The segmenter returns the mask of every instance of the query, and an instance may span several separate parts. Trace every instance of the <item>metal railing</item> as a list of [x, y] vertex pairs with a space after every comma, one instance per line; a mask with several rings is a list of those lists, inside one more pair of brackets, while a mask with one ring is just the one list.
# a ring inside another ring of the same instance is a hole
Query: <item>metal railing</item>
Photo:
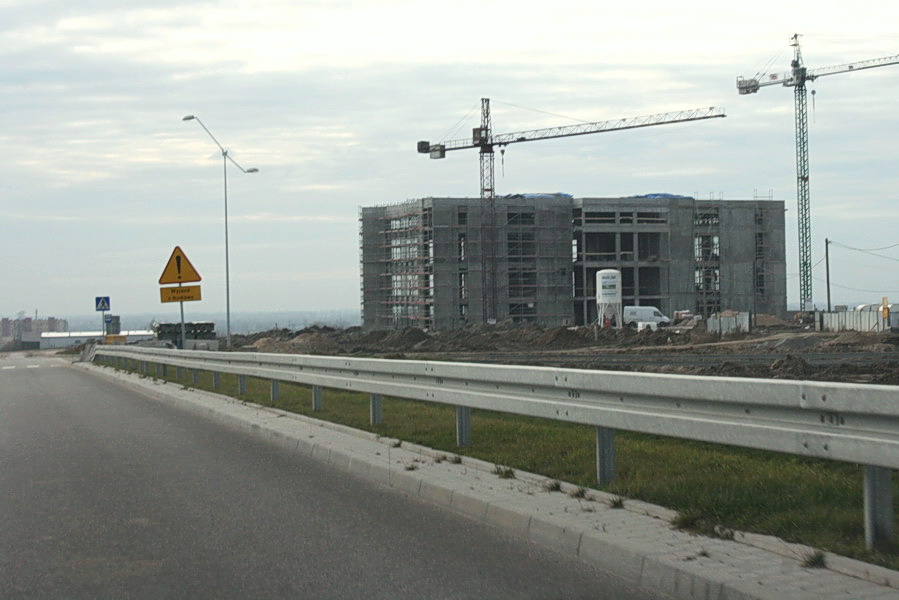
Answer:
[[199, 371], [211, 371], [218, 386], [221, 372], [238, 376], [238, 390], [246, 390], [246, 376], [270, 380], [273, 398], [278, 394], [278, 382], [300, 383], [313, 387], [313, 409], [321, 409], [324, 388], [370, 393], [372, 424], [380, 423], [381, 395], [447, 404], [456, 407], [457, 444], [467, 446], [471, 439], [471, 409], [482, 409], [588, 425], [596, 427], [597, 479], [600, 484], [610, 483], [615, 473], [614, 433], [617, 429], [863, 464], [866, 538], [869, 548], [892, 538], [892, 470], [899, 467], [899, 386], [615, 372], [542, 367], [277, 354], [188, 351], [120, 346], [97, 346], [95, 355], [110, 359], [116, 366], [138, 368], [147, 373], [151, 363], [164, 371], [166, 366], [193, 370], [195, 382]]

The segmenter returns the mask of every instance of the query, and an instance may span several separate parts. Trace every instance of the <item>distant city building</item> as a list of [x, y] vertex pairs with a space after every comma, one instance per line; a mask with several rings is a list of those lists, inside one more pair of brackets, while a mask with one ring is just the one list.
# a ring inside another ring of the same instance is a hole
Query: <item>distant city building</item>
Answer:
[[[46, 332], [36, 335], [28, 333], [22, 341], [22, 349], [57, 349], [77, 346], [89, 342], [96, 343], [108, 339], [102, 331], [76, 331], [72, 332]], [[127, 343], [154, 340], [156, 336], [153, 331], [145, 330], [125, 330], [113, 337], [121, 337]]]
[[4, 318], [0, 319], [0, 337], [5, 338], [9, 338], [20, 341], [25, 333], [64, 332], [68, 331], [68, 321], [52, 317], [41, 319], [21, 316], [14, 319]]
[[454, 329], [470, 324], [509, 320], [550, 326], [591, 324], [596, 318], [596, 271], [612, 268], [620, 270], [624, 305], [654, 305], [667, 314], [684, 308], [705, 316], [727, 309], [786, 315], [784, 204], [776, 200], [702, 200], [665, 194], [620, 198], [574, 198], [565, 194], [521, 194], [485, 200], [478, 198], [428, 198], [360, 209], [362, 316], [365, 329], [395, 329], [399, 328]]

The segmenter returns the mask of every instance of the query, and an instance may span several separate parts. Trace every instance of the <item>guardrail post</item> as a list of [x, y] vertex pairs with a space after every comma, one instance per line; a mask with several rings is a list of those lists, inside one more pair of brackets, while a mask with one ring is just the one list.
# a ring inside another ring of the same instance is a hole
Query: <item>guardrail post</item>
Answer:
[[192, 369], [192, 384], [196, 386], [199, 385], [200, 379], [200, 371], [197, 369]]
[[893, 524], [892, 487], [892, 469], [883, 467], [864, 465], [863, 470], [865, 539], [867, 548], [872, 549], [885, 546], [891, 541]]
[[382, 422], [382, 399], [380, 394], [372, 393], [370, 396], [370, 425], [380, 425]]
[[216, 390], [220, 388], [221, 386], [221, 373], [219, 372], [213, 372], [213, 389]]
[[456, 406], [456, 435], [458, 447], [468, 447], [471, 443], [471, 407]]
[[609, 428], [596, 426], [596, 455], [597, 481], [599, 485], [603, 485], [611, 483], [615, 476], [615, 430]]
[[277, 401], [280, 397], [280, 383], [278, 380], [272, 379], [270, 383], [270, 399], [272, 402]]
[[176, 380], [180, 380], [183, 376], [183, 371], [182, 367], [178, 366], [176, 366], [176, 375], [175, 373]]
[[323, 402], [323, 389], [321, 386], [313, 385], [312, 388], [312, 411], [318, 411], [322, 410]]
[[238, 375], [238, 395], [242, 395], [247, 393], [247, 380], [245, 375]]

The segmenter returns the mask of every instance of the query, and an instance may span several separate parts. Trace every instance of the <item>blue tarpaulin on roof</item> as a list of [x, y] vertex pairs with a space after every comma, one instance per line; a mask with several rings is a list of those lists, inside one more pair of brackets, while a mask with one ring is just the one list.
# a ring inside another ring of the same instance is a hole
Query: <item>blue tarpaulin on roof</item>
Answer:
[[695, 199], [691, 196], [687, 196], [665, 193], [652, 193], [635, 197], [641, 198], [652, 199]]
[[573, 199], [573, 195], [565, 193], [526, 193], [522, 194], [510, 194], [503, 197], [505, 198], [512, 199], [516, 198], [527, 199], [543, 199], [562, 198]]

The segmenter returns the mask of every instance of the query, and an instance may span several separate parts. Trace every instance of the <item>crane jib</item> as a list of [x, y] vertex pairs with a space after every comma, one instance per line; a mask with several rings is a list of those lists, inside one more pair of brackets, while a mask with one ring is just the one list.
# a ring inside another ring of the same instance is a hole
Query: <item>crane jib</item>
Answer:
[[432, 158], [442, 158], [446, 151], [489, 146], [503, 146], [514, 143], [575, 136], [639, 128], [660, 125], [681, 123], [714, 118], [721, 118], [726, 116], [723, 108], [709, 107], [710, 108], [697, 109], [597, 122], [530, 130], [518, 132], [481, 136], [477, 141], [471, 138], [447, 141], [439, 144], [431, 144], [425, 141], [418, 142], [418, 153], [431, 153]]

